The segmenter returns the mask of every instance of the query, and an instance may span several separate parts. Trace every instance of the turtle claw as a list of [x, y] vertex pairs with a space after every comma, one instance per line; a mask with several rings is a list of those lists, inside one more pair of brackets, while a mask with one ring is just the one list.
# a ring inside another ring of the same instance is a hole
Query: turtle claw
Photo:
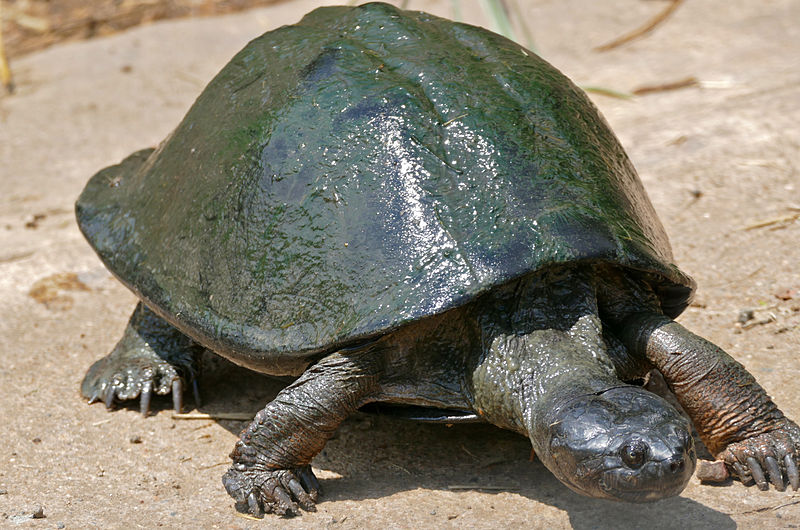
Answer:
[[198, 386], [197, 380], [196, 376], [195, 378], [192, 378], [192, 385], [193, 395], [196, 407], [201, 407], [202, 403]]
[[296, 515], [300, 513], [297, 505], [292, 499], [285, 489], [285, 486], [277, 484], [269, 484], [272, 488], [271, 494], [274, 499], [274, 503], [272, 503], [271, 507], [277, 515]]
[[175, 413], [179, 414], [182, 412], [183, 404], [183, 389], [182, 380], [179, 378], [172, 381], [172, 390], [173, 406]]
[[769, 489], [764, 473], [761, 467], [756, 459], [752, 457], [748, 457], [747, 462], [750, 472], [759, 490], [764, 491]]
[[319, 483], [308, 465], [296, 469], [260, 470], [249, 469], [241, 464], [234, 464], [224, 476], [222, 480], [226, 489], [236, 502], [237, 510], [260, 518], [266, 513], [273, 513], [283, 516], [299, 515], [301, 509], [310, 512], [316, 512], [315, 503], [319, 494]]
[[177, 413], [181, 411], [183, 403], [184, 382], [192, 381], [195, 398], [199, 401], [195, 375], [199, 354], [202, 348], [140, 303], [132, 315], [123, 335], [114, 348], [107, 356], [94, 363], [85, 376], [81, 386], [81, 392], [91, 403], [102, 400], [110, 410], [116, 401], [128, 401], [140, 398], [139, 409], [143, 416], [149, 415], [153, 394], [162, 395], [172, 394], [174, 407]]
[[[322, 488], [316, 477], [311, 470], [310, 465], [297, 469], [297, 475], [301, 483], [304, 490], [307, 491], [312, 504], [317, 502], [319, 496], [322, 492]], [[315, 511], [315, 507], [314, 510], [309, 511]]]
[[263, 517], [262, 510], [260, 504], [257, 499], [255, 493], [251, 492], [248, 497], [247, 500], [248, 505], [250, 514], [254, 516], [259, 518]]
[[127, 401], [139, 399], [139, 410], [144, 417], [149, 414], [153, 395], [163, 395], [172, 394], [173, 406], [176, 412], [181, 412], [183, 405], [184, 382], [180, 372], [186, 372], [192, 378], [194, 397], [199, 398], [196, 382], [191, 370], [176, 367], [161, 359], [127, 358], [120, 359], [109, 356], [100, 360], [91, 367], [83, 382], [82, 391], [90, 404], [101, 400], [109, 410], [113, 409], [115, 402]]
[[787, 472], [787, 476], [788, 480], [794, 491], [800, 490], [800, 475], [798, 472], [798, 468], [791, 455], [786, 454], [784, 458], [784, 462]]
[[152, 395], [152, 381], [147, 381], [142, 385], [142, 390], [140, 396], [140, 412], [143, 416], [147, 416], [149, 412], [150, 408], [150, 404]]
[[729, 445], [718, 457], [725, 461], [732, 475], [747, 485], [755, 484], [762, 491], [768, 490], [771, 483], [777, 491], [785, 491], [788, 484], [796, 492], [800, 487], [800, 473], [798, 473], [798, 464], [800, 460], [800, 427], [788, 420], [779, 428]]
[[733, 462], [732, 466], [734, 470], [733, 476], [737, 477], [745, 486], [751, 486], [754, 482], [748, 471], [747, 467], [737, 462]]
[[115, 389], [113, 385], [109, 385], [105, 388], [105, 392], [104, 403], [107, 410], [112, 410], [113, 406], [115, 394]]
[[766, 469], [770, 477], [770, 481], [775, 488], [779, 491], [785, 491], [785, 485], [782, 477], [782, 473], [780, 468], [775, 458], [771, 456], [767, 456], [765, 459]]

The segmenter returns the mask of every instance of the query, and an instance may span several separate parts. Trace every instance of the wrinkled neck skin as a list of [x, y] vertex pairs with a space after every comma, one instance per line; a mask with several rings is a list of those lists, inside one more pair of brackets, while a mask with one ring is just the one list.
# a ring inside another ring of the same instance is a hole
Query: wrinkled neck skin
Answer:
[[587, 496], [632, 502], [647, 502], [678, 494], [686, 485], [694, 469], [695, 456], [688, 421], [658, 396], [622, 381], [646, 368], [646, 363], [634, 358], [609, 334], [605, 339], [598, 311], [593, 280], [597, 275], [588, 270], [563, 268], [551, 270], [523, 280], [507, 289], [499, 290], [480, 309], [478, 323], [483, 350], [467, 364], [468, 400], [476, 412], [490, 422], [528, 436], [539, 459], [559, 480], [572, 489]]
[[505, 309], [510, 303], [515, 305], [510, 314], [500, 311], [482, 317], [479, 322], [483, 344], [482, 356], [470, 367], [467, 377], [471, 387], [474, 409], [489, 422], [528, 436], [538, 457], [546, 463], [549, 458], [548, 424], [553, 412], [577, 396], [596, 394], [621, 385], [603, 340], [601, 324], [597, 312], [592, 285], [578, 274], [559, 276], [554, 274], [549, 278], [523, 280], [512, 295], [517, 299], [502, 299], [491, 301]]

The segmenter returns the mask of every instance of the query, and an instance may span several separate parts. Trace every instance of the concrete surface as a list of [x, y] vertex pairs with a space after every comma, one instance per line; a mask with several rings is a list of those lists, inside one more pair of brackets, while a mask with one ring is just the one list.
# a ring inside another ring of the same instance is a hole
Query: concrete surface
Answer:
[[[134, 150], [156, 144], [174, 127], [211, 76], [250, 39], [281, 24], [293, 22], [320, 2], [299, 1], [226, 17], [164, 22], [98, 40], [62, 45], [13, 62], [19, 93], [0, 99], [0, 469], [0, 527], [77, 528], [191, 527], [472, 528], [540, 527], [559, 528], [797, 528], [800, 524], [800, 495], [730, 485], [710, 487], [693, 480], [680, 497], [641, 507], [590, 500], [569, 492], [537, 462], [529, 462], [529, 444], [521, 437], [487, 426], [418, 425], [381, 417], [358, 416], [347, 422], [314, 463], [327, 492], [315, 513], [288, 520], [253, 521], [236, 515], [220, 481], [241, 422], [175, 421], [164, 402], [157, 415], [142, 419], [133, 406], [107, 413], [101, 405], [87, 406], [77, 391], [86, 368], [114, 345], [134, 305], [134, 297], [109, 276], [74, 226], [72, 204], [89, 176]], [[685, 2], [669, 21], [645, 38], [608, 53], [596, 53], [592, 48], [636, 27], [665, 6], [660, 2], [609, 0], [598, 2], [541, 0], [524, 4], [539, 53], [580, 84], [624, 90], [696, 76], [701, 86], [624, 100], [592, 95], [628, 150], [670, 235], [678, 262], [700, 285], [697, 300], [680, 321], [723, 347], [747, 366], [787, 414], [800, 420], [800, 222], [791, 217], [800, 212], [800, 4], [795, 0]], [[275, 384], [227, 367], [203, 379], [204, 412], [258, 410], [275, 390]], [[450, 17], [450, 1], [411, 2], [410, 6]], [[462, 13], [470, 23], [482, 21], [477, 3], [463, 2]], [[741, 309], [755, 309], [750, 328], [735, 324]], [[44, 519], [29, 518], [41, 506]], [[778, 219], [759, 228], [744, 227]]]

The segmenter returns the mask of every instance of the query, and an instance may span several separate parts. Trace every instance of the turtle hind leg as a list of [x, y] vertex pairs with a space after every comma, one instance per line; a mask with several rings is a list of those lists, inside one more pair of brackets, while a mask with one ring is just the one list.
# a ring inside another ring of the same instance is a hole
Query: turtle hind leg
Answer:
[[183, 390], [186, 382], [192, 385], [196, 402], [199, 406], [199, 394], [196, 383], [197, 359], [202, 348], [158, 316], [140, 302], [135, 309], [121, 338], [110, 354], [94, 363], [88, 371], [81, 385], [81, 394], [91, 402], [103, 401], [109, 409], [115, 401], [124, 401], [139, 398], [141, 411], [145, 416], [149, 413], [152, 394], [165, 395], [172, 393], [174, 409], [178, 412], [182, 410]]
[[242, 433], [231, 454], [233, 464], [222, 479], [225, 488], [235, 501], [237, 510], [258, 517], [266, 513], [294, 515], [300, 512], [298, 506], [307, 511], [315, 511], [315, 503], [320, 490], [319, 484], [311, 471], [310, 462], [333, 435], [341, 422], [360, 407], [373, 399], [380, 389], [379, 380], [382, 374], [380, 353], [375, 351], [372, 344], [361, 350], [333, 353], [310, 367], [293, 383], [278, 394], [275, 399], [256, 415], [253, 421]]

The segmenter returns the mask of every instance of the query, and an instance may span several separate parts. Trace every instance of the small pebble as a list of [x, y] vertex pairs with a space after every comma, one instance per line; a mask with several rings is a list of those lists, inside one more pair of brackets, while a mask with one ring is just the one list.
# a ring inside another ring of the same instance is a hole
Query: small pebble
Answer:
[[42, 519], [47, 517], [45, 516], [43, 506], [37, 506], [34, 510], [32, 516], [35, 519]]
[[742, 324], [746, 323], [754, 318], [754, 309], [742, 309], [739, 313], [737, 321]]
[[133, 444], [138, 444], [142, 443], [142, 439], [141, 436], [137, 435], [134, 435], [129, 438], [129, 442]]

